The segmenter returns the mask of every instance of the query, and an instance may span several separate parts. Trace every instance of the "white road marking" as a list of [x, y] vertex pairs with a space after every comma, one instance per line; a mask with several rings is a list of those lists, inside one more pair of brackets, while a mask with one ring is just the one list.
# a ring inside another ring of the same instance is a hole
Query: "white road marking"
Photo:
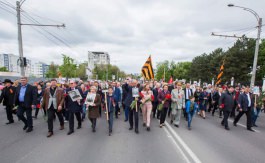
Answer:
[[193, 160], [193, 161], [197, 163], [201, 163], [201, 162], [194, 152], [188, 147], [188, 146], [181, 138], [173, 129], [165, 120], [165, 123], [168, 128], [171, 132], [172, 134], [176, 139], [182, 146], [189, 155]]
[[181, 154], [187, 163], [191, 163], [190, 162], [188, 158], [180, 147], [175, 140], [176, 139], [171, 138], [173, 137], [169, 135], [171, 135], [167, 128], [163, 127], [163, 128], [168, 135], [169, 139], [170, 137], [172, 141], [173, 142]]
[[[247, 128], [245, 125], [238, 123], [236, 124], [242, 127]], [[260, 131], [259, 130], [253, 129], [255, 132], [260, 133]], [[229, 119], [228, 120], [228, 121], [233, 123], [233, 120]]]
[[[242, 127], [247, 128], [246, 126], [240, 123], [238, 123], [236, 124]], [[260, 131], [255, 129], [253, 129], [255, 132], [260, 133]], [[228, 121], [233, 123], [234, 121], [230, 119], [228, 119]], [[218, 116], [214, 115], [216, 116], [214, 117], [220, 117]], [[221, 117], [220, 119], [222, 119]]]

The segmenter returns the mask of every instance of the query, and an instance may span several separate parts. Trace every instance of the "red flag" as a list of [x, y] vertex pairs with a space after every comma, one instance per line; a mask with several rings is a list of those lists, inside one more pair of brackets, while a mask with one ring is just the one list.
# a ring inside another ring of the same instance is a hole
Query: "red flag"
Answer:
[[173, 82], [173, 80], [172, 75], [168, 83], [168, 84], [172, 84]]

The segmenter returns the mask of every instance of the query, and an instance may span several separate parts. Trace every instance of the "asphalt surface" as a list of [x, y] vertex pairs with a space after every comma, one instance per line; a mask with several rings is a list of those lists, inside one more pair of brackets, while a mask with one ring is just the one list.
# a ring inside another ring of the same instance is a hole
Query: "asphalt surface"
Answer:
[[85, 120], [82, 125], [82, 129], [76, 130], [74, 134], [69, 136], [67, 135], [68, 127], [68, 123], [65, 124], [65, 130], [59, 131], [59, 123], [57, 119], [54, 123], [54, 136], [47, 138], [47, 124], [40, 114], [38, 119], [34, 121], [34, 131], [31, 133], [25, 133], [22, 129], [24, 125], [15, 117], [15, 123], [10, 125], [6, 125], [6, 117], [4, 109], [0, 105], [0, 163], [55, 163], [59, 162], [66, 163], [101, 163], [105, 162], [114, 163], [169, 163], [196, 162], [217, 163], [221, 162], [228, 163], [244, 163], [265, 162], [265, 139], [264, 135], [265, 131], [265, 114], [262, 112], [256, 124], [260, 127], [255, 128], [256, 132], [254, 133], [247, 130], [242, 126], [246, 124], [245, 116], [240, 121], [238, 127], [233, 127], [230, 121], [230, 131], [225, 131], [220, 124], [221, 120], [217, 117], [212, 117], [209, 113], [205, 120], [197, 116], [193, 120], [191, 131], [187, 130], [187, 123], [183, 118], [179, 129], [169, 124], [169, 118], [165, 127], [159, 129], [159, 123], [157, 119], [152, 119], [150, 132], [146, 131], [142, 125], [142, 118], [140, 115], [139, 129], [141, 133], [137, 134], [128, 130], [129, 126], [128, 122], [123, 122], [123, 115], [114, 121], [113, 136], [108, 136], [107, 123], [104, 116], [98, 120], [97, 129], [97, 133], [92, 133], [90, 121]]

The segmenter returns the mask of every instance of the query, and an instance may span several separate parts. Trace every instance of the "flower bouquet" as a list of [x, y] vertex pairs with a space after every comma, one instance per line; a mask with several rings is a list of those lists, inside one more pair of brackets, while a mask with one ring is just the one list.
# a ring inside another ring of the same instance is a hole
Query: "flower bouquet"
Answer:
[[171, 94], [166, 94], [165, 99], [162, 101], [163, 102], [159, 104], [157, 109], [160, 111], [162, 110], [165, 102], [170, 100], [171, 98]]

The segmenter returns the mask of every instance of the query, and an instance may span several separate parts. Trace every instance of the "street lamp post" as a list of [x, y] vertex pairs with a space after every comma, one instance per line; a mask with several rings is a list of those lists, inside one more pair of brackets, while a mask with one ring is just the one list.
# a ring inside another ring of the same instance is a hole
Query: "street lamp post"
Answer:
[[255, 83], [256, 73], [257, 67], [257, 63], [259, 48], [259, 44], [261, 32], [262, 22], [262, 18], [260, 18], [258, 14], [253, 10], [249, 8], [238, 6], [237, 6], [233, 4], [228, 4], [228, 7], [235, 7], [240, 8], [253, 14], [256, 18], [258, 22], [258, 27], [257, 25], [258, 30], [256, 42], [255, 53], [254, 55], [253, 66], [251, 80], [251, 82], [250, 87], [254, 87]]

